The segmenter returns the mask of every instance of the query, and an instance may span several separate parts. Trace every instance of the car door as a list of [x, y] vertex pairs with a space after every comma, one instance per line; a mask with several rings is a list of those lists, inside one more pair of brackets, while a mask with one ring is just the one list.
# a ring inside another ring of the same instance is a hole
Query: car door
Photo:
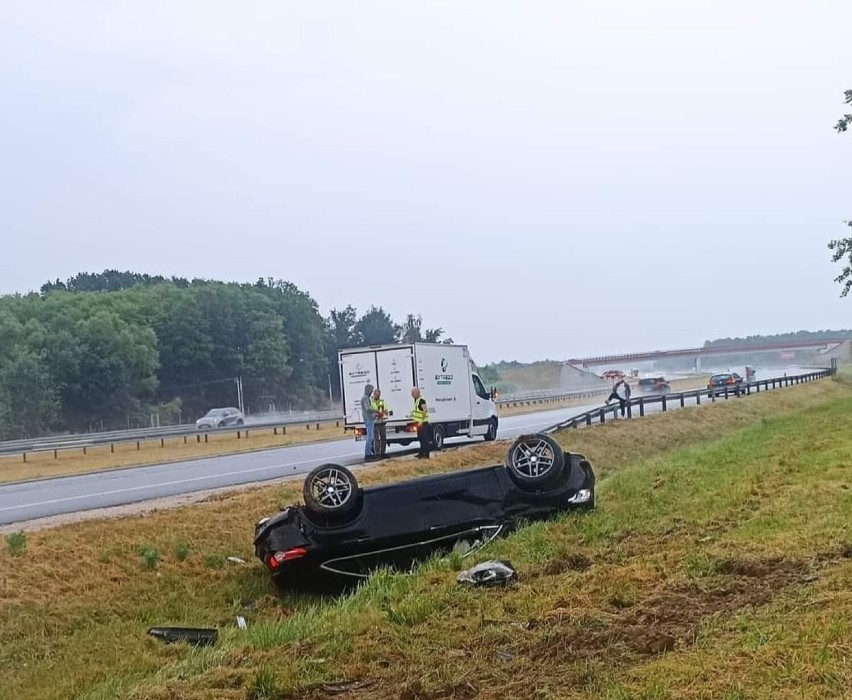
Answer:
[[463, 532], [483, 524], [492, 523], [500, 520], [503, 497], [499, 480], [492, 469], [481, 469], [472, 471], [444, 474], [420, 481], [420, 496], [425, 529], [431, 537], [436, 538]]
[[471, 435], [484, 435], [489, 429], [489, 420], [491, 417], [491, 400], [490, 395], [480, 379], [477, 375], [471, 375], [473, 393], [472, 398], [472, 416], [473, 422]]
[[354, 522], [344, 527], [342, 531], [331, 530], [317, 531], [314, 535], [321, 548], [331, 555], [324, 567], [331, 570], [365, 572], [384, 566], [409, 567], [424, 555], [422, 544], [428, 537], [420, 504], [420, 492], [417, 482], [374, 487], [365, 490], [361, 514]]

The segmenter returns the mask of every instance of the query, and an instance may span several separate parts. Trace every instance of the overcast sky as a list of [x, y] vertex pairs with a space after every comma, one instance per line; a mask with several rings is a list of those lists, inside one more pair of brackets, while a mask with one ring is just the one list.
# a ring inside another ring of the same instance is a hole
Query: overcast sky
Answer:
[[718, 337], [852, 326], [852, 299], [840, 300], [826, 241], [845, 234], [844, 218], [852, 218], [852, 135], [840, 136], [831, 128], [844, 111], [843, 90], [852, 88], [852, 1], [720, 0], [710, 3], [659, 0], [467, 2], [86, 2], [3, 2], [0, 20], [0, 293], [37, 290], [43, 281], [106, 268], [243, 281], [269, 276], [290, 280], [313, 295], [325, 314], [331, 307], [381, 305], [400, 320], [411, 310], [470, 346], [476, 361], [558, 359], [608, 352], [687, 347]]

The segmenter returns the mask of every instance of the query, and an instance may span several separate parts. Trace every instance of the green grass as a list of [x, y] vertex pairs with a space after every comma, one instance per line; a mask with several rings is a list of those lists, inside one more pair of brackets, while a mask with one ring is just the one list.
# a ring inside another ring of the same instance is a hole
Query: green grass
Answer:
[[21, 556], [24, 552], [26, 548], [26, 533], [21, 531], [11, 533], [6, 536], [6, 542], [10, 553], [14, 556]]
[[[852, 549], [852, 499], [848, 465], [852, 464], [852, 392], [845, 383], [826, 383], [754, 398], [559, 435], [563, 444], [582, 445], [600, 473], [597, 511], [528, 526], [468, 560], [457, 555], [424, 563], [413, 576], [381, 570], [354, 594], [339, 600], [277, 595], [250, 551], [251, 522], [281, 499], [281, 489], [272, 488], [169, 513], [111, 524], [109, 544], [92, 536], [94, 525], [81, 525], [51, 534], [35, 533], [23, 557], [4, 552], [0, 649], [0, 683], [15, 698], [207, 698], [326, 697], [319, 684], [361, 681], [371, 685], [337, 697], [399, 698], [477, 697], [572, 698], [840, 698], [852, 684]], [[469, 590], [454, 583], [457, 569], [491, 557], [509, 559], [521, 573], [518, 583], [505, 590]], [[215, 648], [195, 650], [182, 645], [163, 645], [143, 634], [149, 625], [218, 626], [221, 640]], [[61, 536], [74, 553], [59, 580], [44, 563]], [[138, 542], [164, 553], [151, 572], [139, 568]], [[180, 557], [176, 543], [191, 541], [194, 556]], [[226, 564], [223, 557], [233, 554], [253, 562], [247, 566]], [[245, 615], [249, 629], [237, 630], [235, 616]]]

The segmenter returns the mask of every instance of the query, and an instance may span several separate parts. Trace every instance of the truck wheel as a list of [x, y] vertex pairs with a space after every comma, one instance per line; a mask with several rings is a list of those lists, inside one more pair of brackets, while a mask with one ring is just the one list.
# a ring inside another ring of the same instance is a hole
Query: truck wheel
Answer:
[[545, 490], [560, 478], [564, 468], [564, 453], [561, 447], [549, 436], [544, 434], [535, 434], [518, 437], [507, 451], [506, 464], [510, 477], [522, 490], [540, 491]]
[[440, 451], [443, 449], [445, 434], [443, 426], [439, 425], [435, 425], [433, 429], [432, 434], [432, 448], [436, 451]]
[[492, 441], [496, 440], [497, 436], [498, 425], [498, 421], [496, 417], [492, 417], [489, 421], [488, 429], [484, 437], [485, 441]]
[[310, 472], [305, 479], [303, 487], [303, 496], [306, 509], [310, 515], [337, 521], [344, 520], [354, 516], [360, 507], [361, 501], [361, 492], [354, 474], [346, 468], [338, 464], [328, 463], [317, 467]]

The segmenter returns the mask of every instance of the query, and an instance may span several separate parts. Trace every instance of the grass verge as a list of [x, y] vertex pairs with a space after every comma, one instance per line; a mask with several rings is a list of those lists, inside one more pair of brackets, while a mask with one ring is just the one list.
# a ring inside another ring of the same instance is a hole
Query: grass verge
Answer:
[[[119, 521], [83, 523], [29, 534], [23, 552], [0, 551], [0, 682], [11, 698], [320, 698], [331, 692], [345, 698], [735, 698], [840, 697], [852, 683], [850, 636], [852, 622], [849, 465], [852, 461], [852, 389], [845, 383], [826, 381], [718, 404], [558, 434], [561, 443], [589, 456], [600, 477], [597, 512], [530, 526], [476, 556], [509, 558], [522, 574], [518, 584], [504, 591], [461, 589], [454, 582], [459, 559], [433, 560], [411, 577], [382, 571], [355, 595], [335, 601], [277, 596], [251, 552], [252, 523], [280, 503], [295, 500], [299, 485], [291, 483], [218, 498], [199, 505]], [[364, 484], [500, 460], [506, 445], [497, 443], [440, 456], [427, 465], [403, 458], [359, 473]], [[219, 626], [220, 644], [207, 651], [164, 645], [144, 635], [148, 625]], [[248, 630], [237, 630], [235, 616], [247, 617]], [[229, 555], [242, 556], [249, 564], [230, 564]]]

